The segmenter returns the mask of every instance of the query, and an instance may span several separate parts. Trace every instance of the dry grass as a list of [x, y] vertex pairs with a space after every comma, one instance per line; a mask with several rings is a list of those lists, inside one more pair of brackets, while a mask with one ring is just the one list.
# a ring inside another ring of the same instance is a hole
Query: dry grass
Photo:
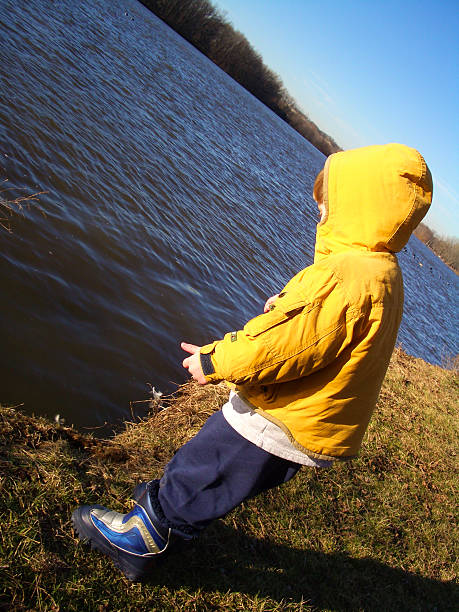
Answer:
[[[23, 212], [25, 206], [29, 206], [31, 202], [36, 202], [39, 200], [38, 196], [48, 193], [46, 191], [42, 191], [25, 196], [20, 196], [16, 197], [11, 200], [5, 198], [3, 194], [7, 193], [9, 189], [2, 189], [0, 192], [0, 216], [0, 227], [1, 227], [10, 233], [12, 232], [11, 221], [14, 214]], [[4, 179], [1, 184], [8, 182], [8, 179]]]
[[0, 412], [0, 510], [2, 525], [0, 536], [0, 608], [11, 610], [249, 610], [254, 611], [311, 610], [453, 610], [457, 599], [457, 476], [456, 472], [458, 372], [431, 366], [398, 350], [394, 354], [360, 458], [327, 471], [304, 469], [288, 484], [248, 502], [211, 526], [196, 543], [184, 545], [160, 564], [149, 583], [129, 584], [106, 559], [80, 545], [73, 535], [69, 521], [72, 509], [78, 504], [98, 502], [124, 512], [129, 506], [129, 495], [136, 481], [157, 477], [172, 453], [198, 430], [207, 417], [227, 399], [226, 387], [200, 387], [190, 383], [180, 388], [173, 398], [165, 398], [163, 410], [152, 404], [152, 418], [126, 424], [125, 430], [110, 441], [100, 441], [4, 407]]

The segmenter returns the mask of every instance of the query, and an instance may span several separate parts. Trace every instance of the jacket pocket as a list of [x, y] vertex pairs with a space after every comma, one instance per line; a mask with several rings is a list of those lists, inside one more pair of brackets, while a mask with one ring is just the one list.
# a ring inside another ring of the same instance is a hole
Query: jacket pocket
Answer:
[[249, 336], [255, 337], [277, 326], [282, 324], [300, 313], [307, 306], [311, 306], [305, 300], [297, 295], [293, 296], [286, 294], [276, 301], [272, 310], [256, 317], [251, 320], [245, 325], [244, 330]]
[[272, 403], [276, 401], [279, 394], [280, 384], [270, 384], [268, 385], [262, 385], [260, 388], [264, 402], [268, 403]]

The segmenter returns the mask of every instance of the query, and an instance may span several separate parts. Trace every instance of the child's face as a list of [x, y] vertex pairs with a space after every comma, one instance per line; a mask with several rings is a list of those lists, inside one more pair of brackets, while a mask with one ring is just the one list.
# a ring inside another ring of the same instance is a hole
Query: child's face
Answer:
[[326, 212], [326, 208], [324, 203], [322, 202], [317, 202], [317, 204], [319, 211], [319, 215], [320, 215], [319, 219], [319, 223], [321, 223], [323, 220]]

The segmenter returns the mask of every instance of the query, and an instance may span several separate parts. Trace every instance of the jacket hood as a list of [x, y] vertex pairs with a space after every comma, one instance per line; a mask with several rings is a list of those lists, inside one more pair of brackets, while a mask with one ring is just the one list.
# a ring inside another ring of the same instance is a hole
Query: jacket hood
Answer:
[[432, 200], [432, 177], [423, 157], [416, 150], [401, 144], [388, 144], [360, 148], [336, 153], [327, 158], [324, 168], [324, 201], [327, 212], [317, 228], [315, 252], [315, 262], [327, 255], [352, 248], [368, 251], [398, 252], [406, 245], [412, 232], [427, 213]]

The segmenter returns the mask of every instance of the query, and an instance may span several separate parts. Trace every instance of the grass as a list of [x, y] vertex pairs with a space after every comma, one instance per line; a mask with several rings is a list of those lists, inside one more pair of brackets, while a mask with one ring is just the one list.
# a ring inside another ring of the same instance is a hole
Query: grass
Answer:
[[324, 471], [304, 468], [297, 477], [279, 489], [252, 499], [210, 527], [195, 543], [186, 543], [159, 564], [149, 583], [130, 584], [105, 558], [78, 543], [71, 529], [70, 516], [75, 505], [98, 502], [123, 512], [129, 507], [129, 495], [137, 481], [158, 477], [173, 452], [199, 429], [206, 418], [224, 402], [227, 394], [224, 386], [200, 387], [189, 382], [166, 400], [162, 411], [152, 404], [152, 418], [126, 424], [125, 430], [110, 441], [97, 440], [40, 418], [29, 417], [12, 408], [0, 408], [0, 610], [98, 611], [131, 610], [171, 611], [240, 610], [248, 611], [387, 610], [453, 610], [459, 601], [457, 585], [457, 476], [456, 469], [458, 370], [441, 369], [409, 356], [398, 349], [394, 355], [359, 459]]
[[[11, 223], [11, 219], [14, 214], [23, 212], [25, 206], [29, 206], [31, 202], [35, 202], [39, 200], [38, 196], [48, 193], [45, 191], [41, 191], [30, 195], [17, 197], [12, 200], [6, 199], [3, 194], [9, 191], [8, 189], [0, 189], [0, 227], [10, 233], [12, 232]], [[1, 186], [8, 181], [8, 179], [3, 179], [0, 183]]]

